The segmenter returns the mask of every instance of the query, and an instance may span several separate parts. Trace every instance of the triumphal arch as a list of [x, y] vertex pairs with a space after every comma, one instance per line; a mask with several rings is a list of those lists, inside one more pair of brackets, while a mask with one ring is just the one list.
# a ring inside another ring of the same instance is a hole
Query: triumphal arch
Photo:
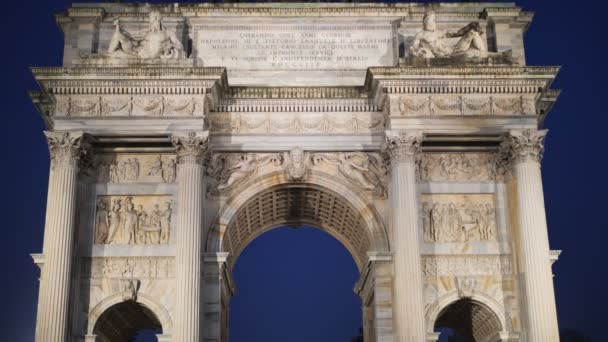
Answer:
[[230, 274], [241, 251], [260, 234], [280, 226], [313, 226], [333, 235], [350, 251], [362, 275], [353, 288], [362, 300], [365, 341], [421, 342], [438, 340], [437, 329], [447, 326], [473, 342], [509, 341], [550, 342], [559, 341], [551, 266], [559, 253], [549, 249], [540, 167], [545, 135], [542, 125], [559, 92], [550, 88], [559, 68], [525, 65], [524, 37], [533, 15], [510, 3], [423, 4], [341, 3], [176, 4], [164, 5], [103, 3], [75, 5], [55, 17], [65, 37], [63, 66], [31, 68], [41, 88], [30, 96], [46, 122], [51, 165], [43, 252], [32, 256], [41, 270], [36, 341], [126, 341], [134, 332], [146, 328], [159, 329], [159, 342], [228, 341], [229, 303], [237, 287]]

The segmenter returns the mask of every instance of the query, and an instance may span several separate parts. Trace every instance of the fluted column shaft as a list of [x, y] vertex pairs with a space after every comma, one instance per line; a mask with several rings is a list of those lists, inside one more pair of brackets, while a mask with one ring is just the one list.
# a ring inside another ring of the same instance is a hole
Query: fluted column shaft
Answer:
[[77, 201], [77, 186], [82, 135], [75, 133], [60, 133], [46, 132], [51, 156], [51, 170], [49, 180], [49, 191], [47, 203], [47, 212], [43, 246], [44, 262], [42, 269], [40, 288], [39, 308], [36, 331], [36, 341], [43, 342], [64, 342], [68, 340], [68, 329], [70, 286], [75, 218]]
[[559, 336], [548, 236], [540, 165], [543, 149], [543, 143], [546, 131], [525, 130], [521, 131], [512, 131], [503, 145], [509, 152], [517, 185], [517, 191], [520, 231], [519, 236], [526, 316], [526, 332], [528, 341], [559, 342]]
[[424, 341], [425, 335], [423, 289], [416, 189], [415, 156], [419, 149], [422, 139], [422, 131], [400, 131], [396, 133], [388, 131], [384, 150], [390, 155], [391, 169], [391, 178], [389, 188], [389, 196], [391, 211], [393, 237], [394, 269], [394, 309], [396, 336], [397, 342], [417, 342]]
[[201, 338], [202, 299], [201, 295], [203, 232], [203, 214], [204, 200], [203, 167], [202, 163], [203, 155], [207, 147], [207, 134], [199, 134], [189, 133], [184, 135], [174, 135], [173, 140], [178, 158], [178, 163], [179, 229], [176, 258], [176, 286], [175, 319], [173, 337], [173, 341], [188, 342], [198, 342]]

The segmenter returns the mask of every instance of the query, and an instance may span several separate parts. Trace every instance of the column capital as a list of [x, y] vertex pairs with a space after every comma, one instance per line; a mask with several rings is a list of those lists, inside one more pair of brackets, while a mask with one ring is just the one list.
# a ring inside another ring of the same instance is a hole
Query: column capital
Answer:
[[172, 143], [176, 150], [179, 164], [201, 164], [208, 147], [209, 131], [197, 132], [191, 132], [185, 132], [173, 133], [171, 137]]
[[84, 136], [83, 132], [61, 132], [45, 131], [44, 133], [47, 139], [49, 150], [51, 156], [52, 166], [66, 167], [68, 166], [77, 167], [83, 155], [87, 154], [88, 149], [88, 145], [84, 140]]
[[415, 162], [416, 155], [420, 150], [421, 144], [423, 140], [423, 131], [419, 130], [399, 130], [397, 131], [385, 131], [385, 141], [382, 148], [382, 152], [388, 159], [390, 163], [401, 162]]
[[541, 161], [544, 150], [544, 141], [548, 130], [522, 129], [524, 130], [511, 130], [500, 145], [500, 153], [504, 154], [506, 158], [515, 164], [532, 161], [538, 163]]

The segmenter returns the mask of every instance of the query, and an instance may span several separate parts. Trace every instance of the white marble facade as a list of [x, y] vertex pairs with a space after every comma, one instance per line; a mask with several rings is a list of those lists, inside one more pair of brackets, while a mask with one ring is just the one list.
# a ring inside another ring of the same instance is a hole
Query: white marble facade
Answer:
[[41, 269], [36, 341], [121, 341], [140, 328], [162, 329], [159, 341], [227, 341], [228, 307], [235, 288], [230, 272], [241, 251], [257, 236], [280, 225], [313, 225], [336, 237], [350, 251], [362, 274], [354, 289], [363, 301], [364, 340], [406, 342], [437, 341], [437, 327], [450, 327], [473, 341], [559, 341], [551, 267], [556, 252], [549, 250], [540, 172], [545, 133], [541, 126], [559, 93], [549, 87], [560, 68], [526, 66], [523, 37], [533, 15], [510, 3], [419, 4], [347, 3], [284, 4], [75, 4], [56, 18], [65, 37], [63, 66], [31, 68], [42, 89], [31, 98], [48, 125], [47, 135], [52, 159], [43, 252], [32, 256]]

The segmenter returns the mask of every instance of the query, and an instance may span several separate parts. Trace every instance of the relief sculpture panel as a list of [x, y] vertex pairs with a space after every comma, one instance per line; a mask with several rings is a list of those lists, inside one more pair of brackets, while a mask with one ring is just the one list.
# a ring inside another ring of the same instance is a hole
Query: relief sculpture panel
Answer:
[[175, 156], [166, 154], [147, 155], [137, 154], [118, 154], [116, 155], [102, 155], [98, 157], [94, 163], [95, 168], [97, 171], [97, 181], [101, 183], [120, 183], [137, 182], [166, 183], [174, 183], [176, 179], [176, 171], [177, 166]]
[[491, 242], [497, 240], [496, 208], [493, 194], [424, 194], [421, 198], [423, 219], [424, 241], [431, 243], [439, 242], [443, 243], [466, 242]]
[[506, 169], [496, 154], [490, 153], [426, 153], [420, 155], [417, 161], [418, 169], [418, 178], [422, 181], [499, 181], [503, 179]]
[[173, 209], [171, 196], [160, 195], [148, 196], [120, 196], [108, 195], [106, 196], [98, 196], [97, 200], [95, 220], [95, 244], [129, 245], [142, 244], [166, 244], [170, 241], [171, 222]]

